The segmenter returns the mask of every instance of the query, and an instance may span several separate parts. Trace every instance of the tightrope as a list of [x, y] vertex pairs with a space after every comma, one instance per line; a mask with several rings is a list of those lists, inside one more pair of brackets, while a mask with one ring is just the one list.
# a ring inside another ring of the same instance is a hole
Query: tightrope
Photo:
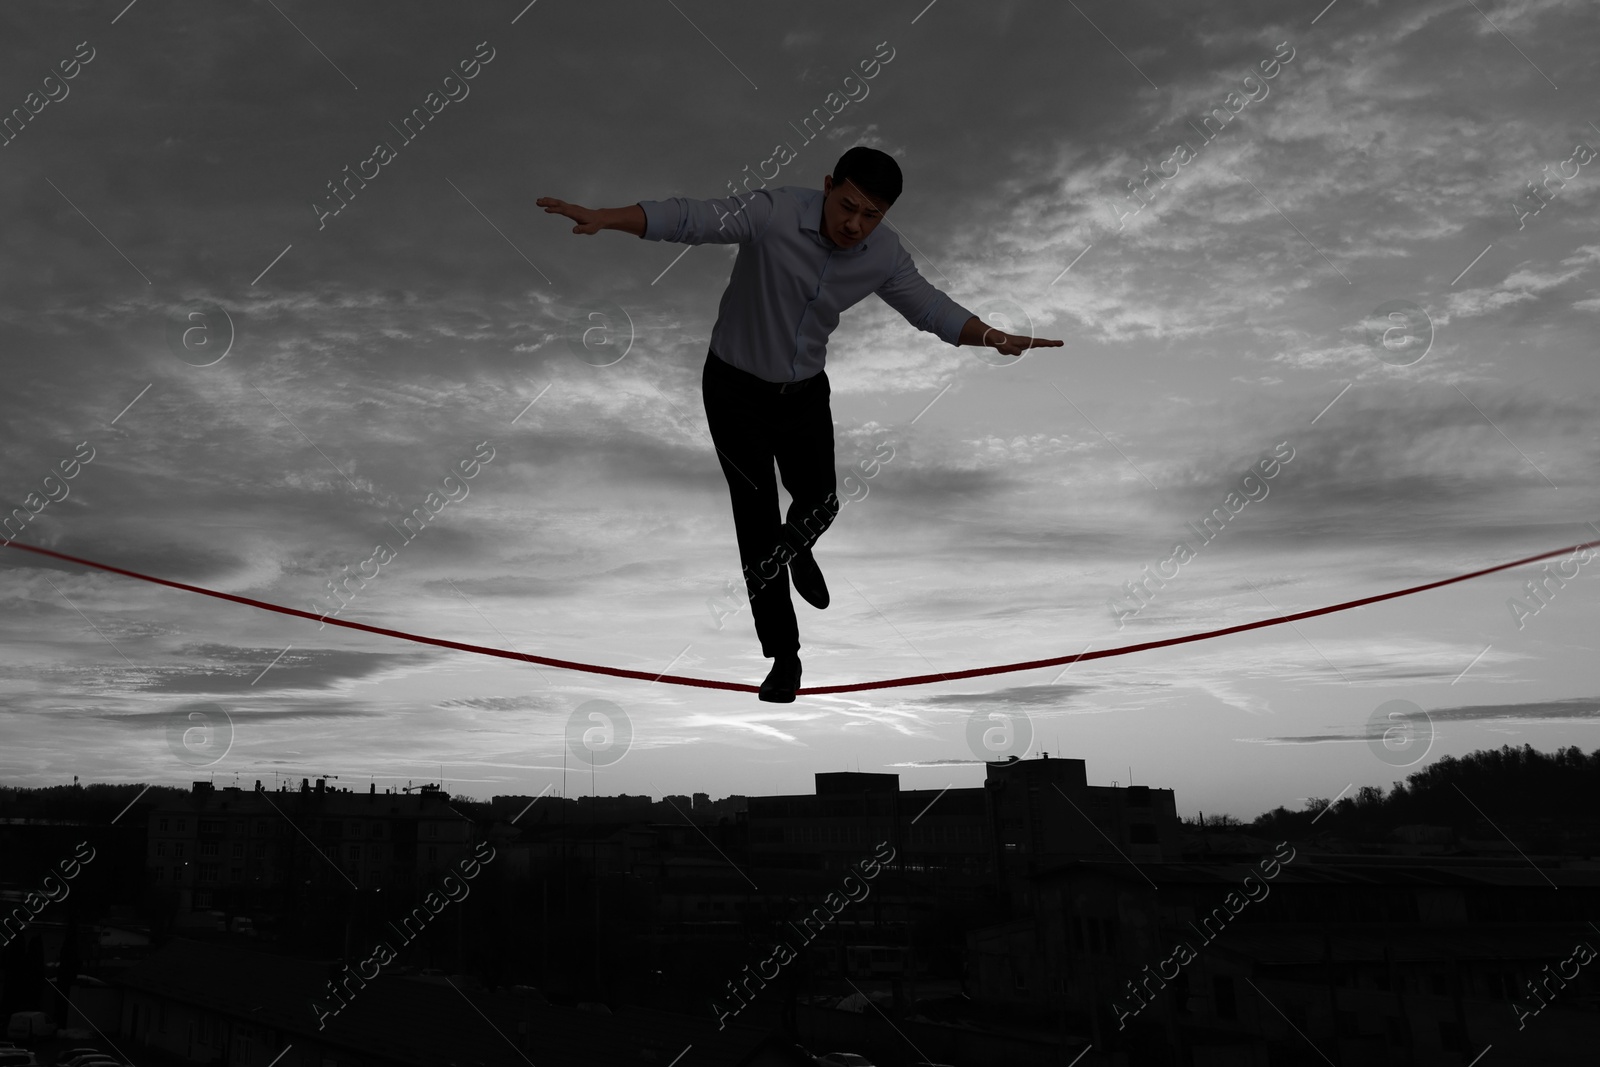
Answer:
[[[1051, 658], [867, 682], [800, 688], [795, 693], [819, 695], [901, 687], [1031, 670], [1129, 654], [1293, 622], [1413, 594], [1600, 545], [1598, 539], [1420, 585], [1332, 605], [1200, 633]], [[759, 685], [639, 671], [559, 659], [465, 643], [329, 617], [268, 602], [165, 579], [39, 547], [6, 540], [4, 546], [159, 585], [305, 619], [407, 641], [482, 655], [601, 675], [692, 687], [759, 693]]]

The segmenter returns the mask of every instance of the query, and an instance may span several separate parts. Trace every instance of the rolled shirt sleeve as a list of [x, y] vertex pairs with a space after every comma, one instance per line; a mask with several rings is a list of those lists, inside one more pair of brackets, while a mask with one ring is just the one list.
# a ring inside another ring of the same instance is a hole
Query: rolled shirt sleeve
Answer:
[[637, 202], [647, 217], [643, 239], [689, 244], [718, 243], [744, 243], [760, 238], [774, 216], [772, 195], [763, 189], [735, 196], [707, 199], [673, 197], [658, 201], [650, 200]]
[[895, 267], [889, 278], [876, 290], [878, 296], [919, 330], [932, 333], [953, 346], [959, 347], [959, 336], [964, 325], [973, 314], [925, 279], [916, 268], [909, 253], [902, 247], [898, 251]]

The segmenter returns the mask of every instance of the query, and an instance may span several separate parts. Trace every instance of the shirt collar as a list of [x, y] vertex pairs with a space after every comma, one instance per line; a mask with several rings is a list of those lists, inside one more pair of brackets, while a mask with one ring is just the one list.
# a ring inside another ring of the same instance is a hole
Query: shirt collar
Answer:
[[799, 228], [811, 232], [822, 246], [843, 255], [853, 255], [864, 252], [872, 239], [870, 234], [850, 249], [841, 249], [821, 233], [820, 229], [824, 199], [826, 194], [820, 189], [807, 190], [812, 196], [800, 213]]

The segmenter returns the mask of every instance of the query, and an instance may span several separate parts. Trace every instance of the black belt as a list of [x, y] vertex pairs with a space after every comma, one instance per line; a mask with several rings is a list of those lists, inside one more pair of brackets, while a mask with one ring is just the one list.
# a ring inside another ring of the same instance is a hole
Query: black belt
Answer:
[[800, 391], [822, 377], [823, 371], [808, 378], [787, 382], [772, 382], [750, 373], [729, 363], [709, 348], [707, 353], [717, 365], [731, 376], [736, 377], [747, 387], [773, 393], [784, 394]]

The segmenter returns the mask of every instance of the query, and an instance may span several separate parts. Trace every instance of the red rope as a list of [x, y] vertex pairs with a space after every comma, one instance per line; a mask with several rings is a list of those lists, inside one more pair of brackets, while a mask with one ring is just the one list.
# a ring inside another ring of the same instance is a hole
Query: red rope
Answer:
[[[1121, 655], [1212, 638], [1346, 610], [1463, 581], [1570, 552], [1600, 546], [1599, 540], [1557, 549], [1464, 574], [1400, 590], [1211, 631], [1059, 657], [877, 681], [802, 688], [796, 694], [828, 694], [907, 686], [1023, 671]], [[384, 636], [466, 652], [596, 674], [686, 686], [759, 693], [758, 685], [662, 674], [596, 665], [480, 646], [333, 618], [250, 598], [165, 579], [39, 547], [8, 541], [4, 545], [56, 559], [164, 586], [279, 613]]]

